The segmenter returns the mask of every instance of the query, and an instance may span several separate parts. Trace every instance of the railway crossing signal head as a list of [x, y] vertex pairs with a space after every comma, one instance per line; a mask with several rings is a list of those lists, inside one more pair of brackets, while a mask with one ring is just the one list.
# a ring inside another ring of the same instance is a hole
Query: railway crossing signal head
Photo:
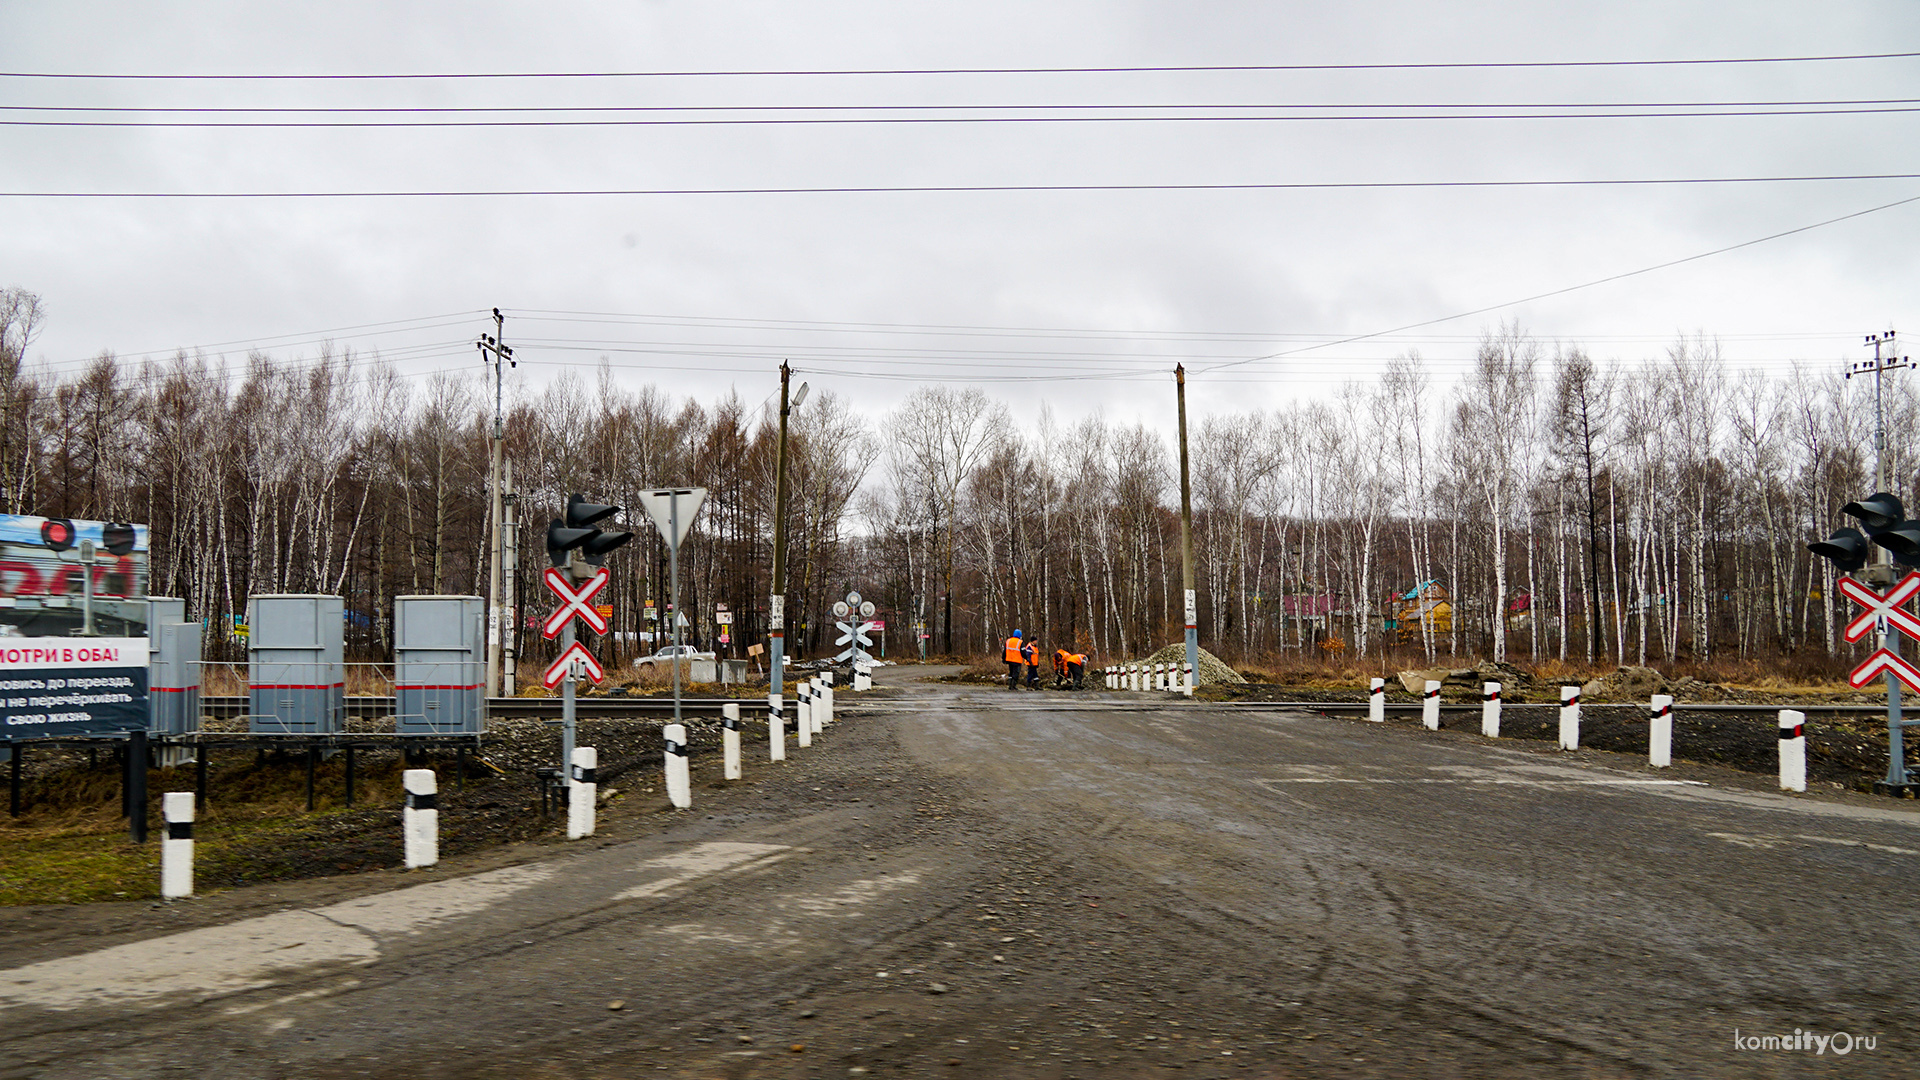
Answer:
[[114, 556], [124, 556], [133, 552], [136, 542], [136, 531], [134, 525], [118, 523], [108, 523], [103, 526], [103, 548]]
[[1867, 538], [1857, 529], [1849, 527], [1836, 530], [1825, 540], [1807, 544], [1809, 551], [1833, 562], [1836, 569], [1844, 573], [1858, 571], [1866, 565], [1870, 554]]
[[1903, 504], [1898, 497], [1889, 493], [1876, 493], [1865, 499], [1848, 503], [1842, 508], [1844, 513], [1857, 519], [1869, 536], [1899, 524], [1905, 517]]
[[69, 519], [47, 519], [41, 524], [40, 531], [43, 542], [50, 549], [57, 552], [67, 550], [73, 547], [76, 541], [75, 529]]
[[632, 540], [632, 532], [600, 530], [595, 524], [617, 513], [621, 507], [589, 503], [583, 495], [576, 493], [569, 497], [565, 519], [553, 519], [547, 531], [547, 545], [551, 563], [556, 566], [568, 565], [571, 551], [578, 550], [584, 562], [590, 565], [604, 565], [606, 553]]

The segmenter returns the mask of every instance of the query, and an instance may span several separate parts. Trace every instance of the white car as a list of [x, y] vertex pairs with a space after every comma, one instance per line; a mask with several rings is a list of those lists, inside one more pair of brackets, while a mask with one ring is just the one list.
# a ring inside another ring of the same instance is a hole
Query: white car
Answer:
[[702, 660], [712, 660], [716, 658], [716, 653], [709, 651], [699, 651], [696, 647], [689, 645], [667, 646], [651, 656], [637, 658], [633, 663], [636, 668], [649, 669], [658, 663], [663, 665], [677, 659], [681, 661]]

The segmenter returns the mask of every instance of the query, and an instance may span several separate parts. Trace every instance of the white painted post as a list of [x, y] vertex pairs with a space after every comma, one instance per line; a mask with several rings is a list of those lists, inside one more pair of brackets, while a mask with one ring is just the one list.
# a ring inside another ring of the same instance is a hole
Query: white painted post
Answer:
[[1441, 682], [1427, 679], [1424, 684], [1423, 709], [1423, 725], [1430, 730], [1438, 730], [1440, 726], [1440, 715], [1439, 708], [1440, 702]]
[[1164, 691], [1172, 690], [1173, 663], [1164, 663], [1157, 666], [1158, 685], [1157, 689]]
[[567, 839], [578, 839], [593, 835], [596, 824], [597, 776], [597, 750], [592, 747], [575, 747], [568, 779], [568, 812]]
[[1501, 698], [1501, 684], [1497, 682], [1485, 682], [1483, 686], [1483, 701], [1482, 732], [1485, 737], [1499, 738], [1502, 705]]
[[1782, 709], [1779, 714], [1779, 754], [1780, 784], [1783, 790], [1806, 792], [1807, 757], [1805, 731], [1805, 714], [1801, 711]]
[[853, 688], [857, 692], [863, 692], [871, 689], [871, 667], [864, 663], [856, 665]]
[[1673, 726], [1672, 695], [1657, 694], [1652, 696], [1650, 704], [1650, 723], [1649, 758], [1650, 766], [1661, 768], [1670, 767]]
[[823, 674], [824, 715], [819, 718], [820, 728], [835, 722], [835, 691], [834, 680], [835, 676], [833, 672], [827, 672]]
[[796, 684], [796, 726], [799, 747], [806, 748], [812, 746], [813, 722], [812, 692], [814, 680], [810, 679]]
[[738, 780], [742, 778], [742, 770], [740, 732], [740, 707], [736, 702], [723, 703], [723, 780]]
[[682, 724], [670, 724], [663, 727], [665, 784], [670, 803], [677, 809], [688, 809], [691, 805], [690, 773], [686, 729]]
[[1375, 677], [1370, 680], [1369, 709], [1368, 720], [1378, 723], [1383, 723], [1385, 718], [1384, 708], [1385, 682], [1384, 678]]
[[1107, 666], [1103, 668], [1103, 679], [1104, 687], [1108, 690], [1114, 689], [1114, 675], [1112, 666]]
[[769, 715], [768, 720], [770, 760], [779, 761], [786, 759], [785, 734], [785, 726], [783, 712], [783, 699], [779, 693], [770, 692], [768, 696]]
[[438, 862], [437, 787], [435, 773], [427, 768], [403, 771], [403, 785], [405, 792], [405, 805], [403, 811], [404, 865], [408, 869], [434, 865]]
[[1183, 672], [1183, 691], [1186, 696], [1193, 696], [1196, 686], [1196, 678], [1194, 668], [1183, 660], [1182, 664]]
[[193, 896], [194, 866], [193, 824], [195, 819], [195, 794], [191, 792], [168, 792], [163, 797], [163, 819], [165, 830], [162, 848], [161, 893], [164, 900]]
[[1559, 719], [1559, 745], [1562, 750], [1577, 750], [1579, 746], [1580, 716], [1579, 686], [1561, 686], [1561, 703]]

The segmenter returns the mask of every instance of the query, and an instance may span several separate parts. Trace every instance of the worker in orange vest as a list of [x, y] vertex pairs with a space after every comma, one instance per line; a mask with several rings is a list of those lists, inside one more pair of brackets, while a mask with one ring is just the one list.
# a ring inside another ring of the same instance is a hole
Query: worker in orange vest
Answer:
[[1022, 655], [1026, 669], [1028, 687], [1036, 691], [1040, 689], [1040, 682], [1038, 672], [1038, 651], [1036, 642], [1027, 641], [1022, 648]]
[[1022, 668], [1024, 664], [1022, 631], [1015, 629], [1005, 643], [1004, 652], [1004, 659], [1008, 667], [1009, 690], [1018, 690]]
[[1066, 657], [1065, 663], [1068, 681], [1074, 690], [1083, 689], [1086, 658], [1085, 654], [1069, 653]]
[[1070, 654], [1065, 648], [1058, 648], [1053, 655], [1053, 669], [1056, 687], [1066, 687], [1069, 683], [1067, 665]]

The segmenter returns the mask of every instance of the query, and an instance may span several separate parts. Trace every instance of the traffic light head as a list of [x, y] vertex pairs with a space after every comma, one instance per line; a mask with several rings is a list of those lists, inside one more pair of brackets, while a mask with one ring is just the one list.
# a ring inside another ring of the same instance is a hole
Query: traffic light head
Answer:
[[53, 551], [64, 551], [73, 547], [76, 541], [75, 529], [70, 520], [64, 519], [46, 519], [41, 526], [40, 530], [43, 542]]
[[584, 529], [619, 512], [621, 507], [588, 503], [584, 495], [576, 493], [569, 497], [566, 513], [566, 526], [573, 529]]
[[1837, 570], [1850, 573], [1865, 566], [1870, 554], [1867, 538], [1858, 530], [1849, 527], [1836, 530], [1825, 540], [1811, 543], [1807, 545], [1810, 552], [1833, 562]]
[[571, 552], [578, 549], [583, 563], [596, 566], [604, 565], [606, 553], [630, 541], [633, 533], [622, 531], [604, 531], [592, 526], [620, 511], [621, 507], [589, 503], [583, 495], [576, 493], [569, 498], [564, 519], [553, 519], [547, 531], [547, 546], [550, 560], [555, 567], [569, 565]]
[[568, 563], [570, 550], [580, 545], [596, 534], [598, 530], [587, 528], [569, 528], [561, 518], [553, 518], [548, 528], [546, 538], [546, 544], [551, 563], [555, 566], [563, 566]]
[[1920, 521], [1908, 520], [1874, 534], [1872, 542], [1889, 550], [1898, 562], [1911, 567], [1920, 567]]
[[102, 529], [103, 547], [113, 556], [124, 556], [133, 552], [136, 542], [136, 531], [134, 525], [118, 523], [106, 523]]
[[1843, 512], [1859, 520], [1864, 530], [1870, 536], [1899, 524], [1905, 519], [1904, 507], [1900, 499], [1889, 493], [1876, 493], [1863, 500], [1848, 503], [1842, 508]]

